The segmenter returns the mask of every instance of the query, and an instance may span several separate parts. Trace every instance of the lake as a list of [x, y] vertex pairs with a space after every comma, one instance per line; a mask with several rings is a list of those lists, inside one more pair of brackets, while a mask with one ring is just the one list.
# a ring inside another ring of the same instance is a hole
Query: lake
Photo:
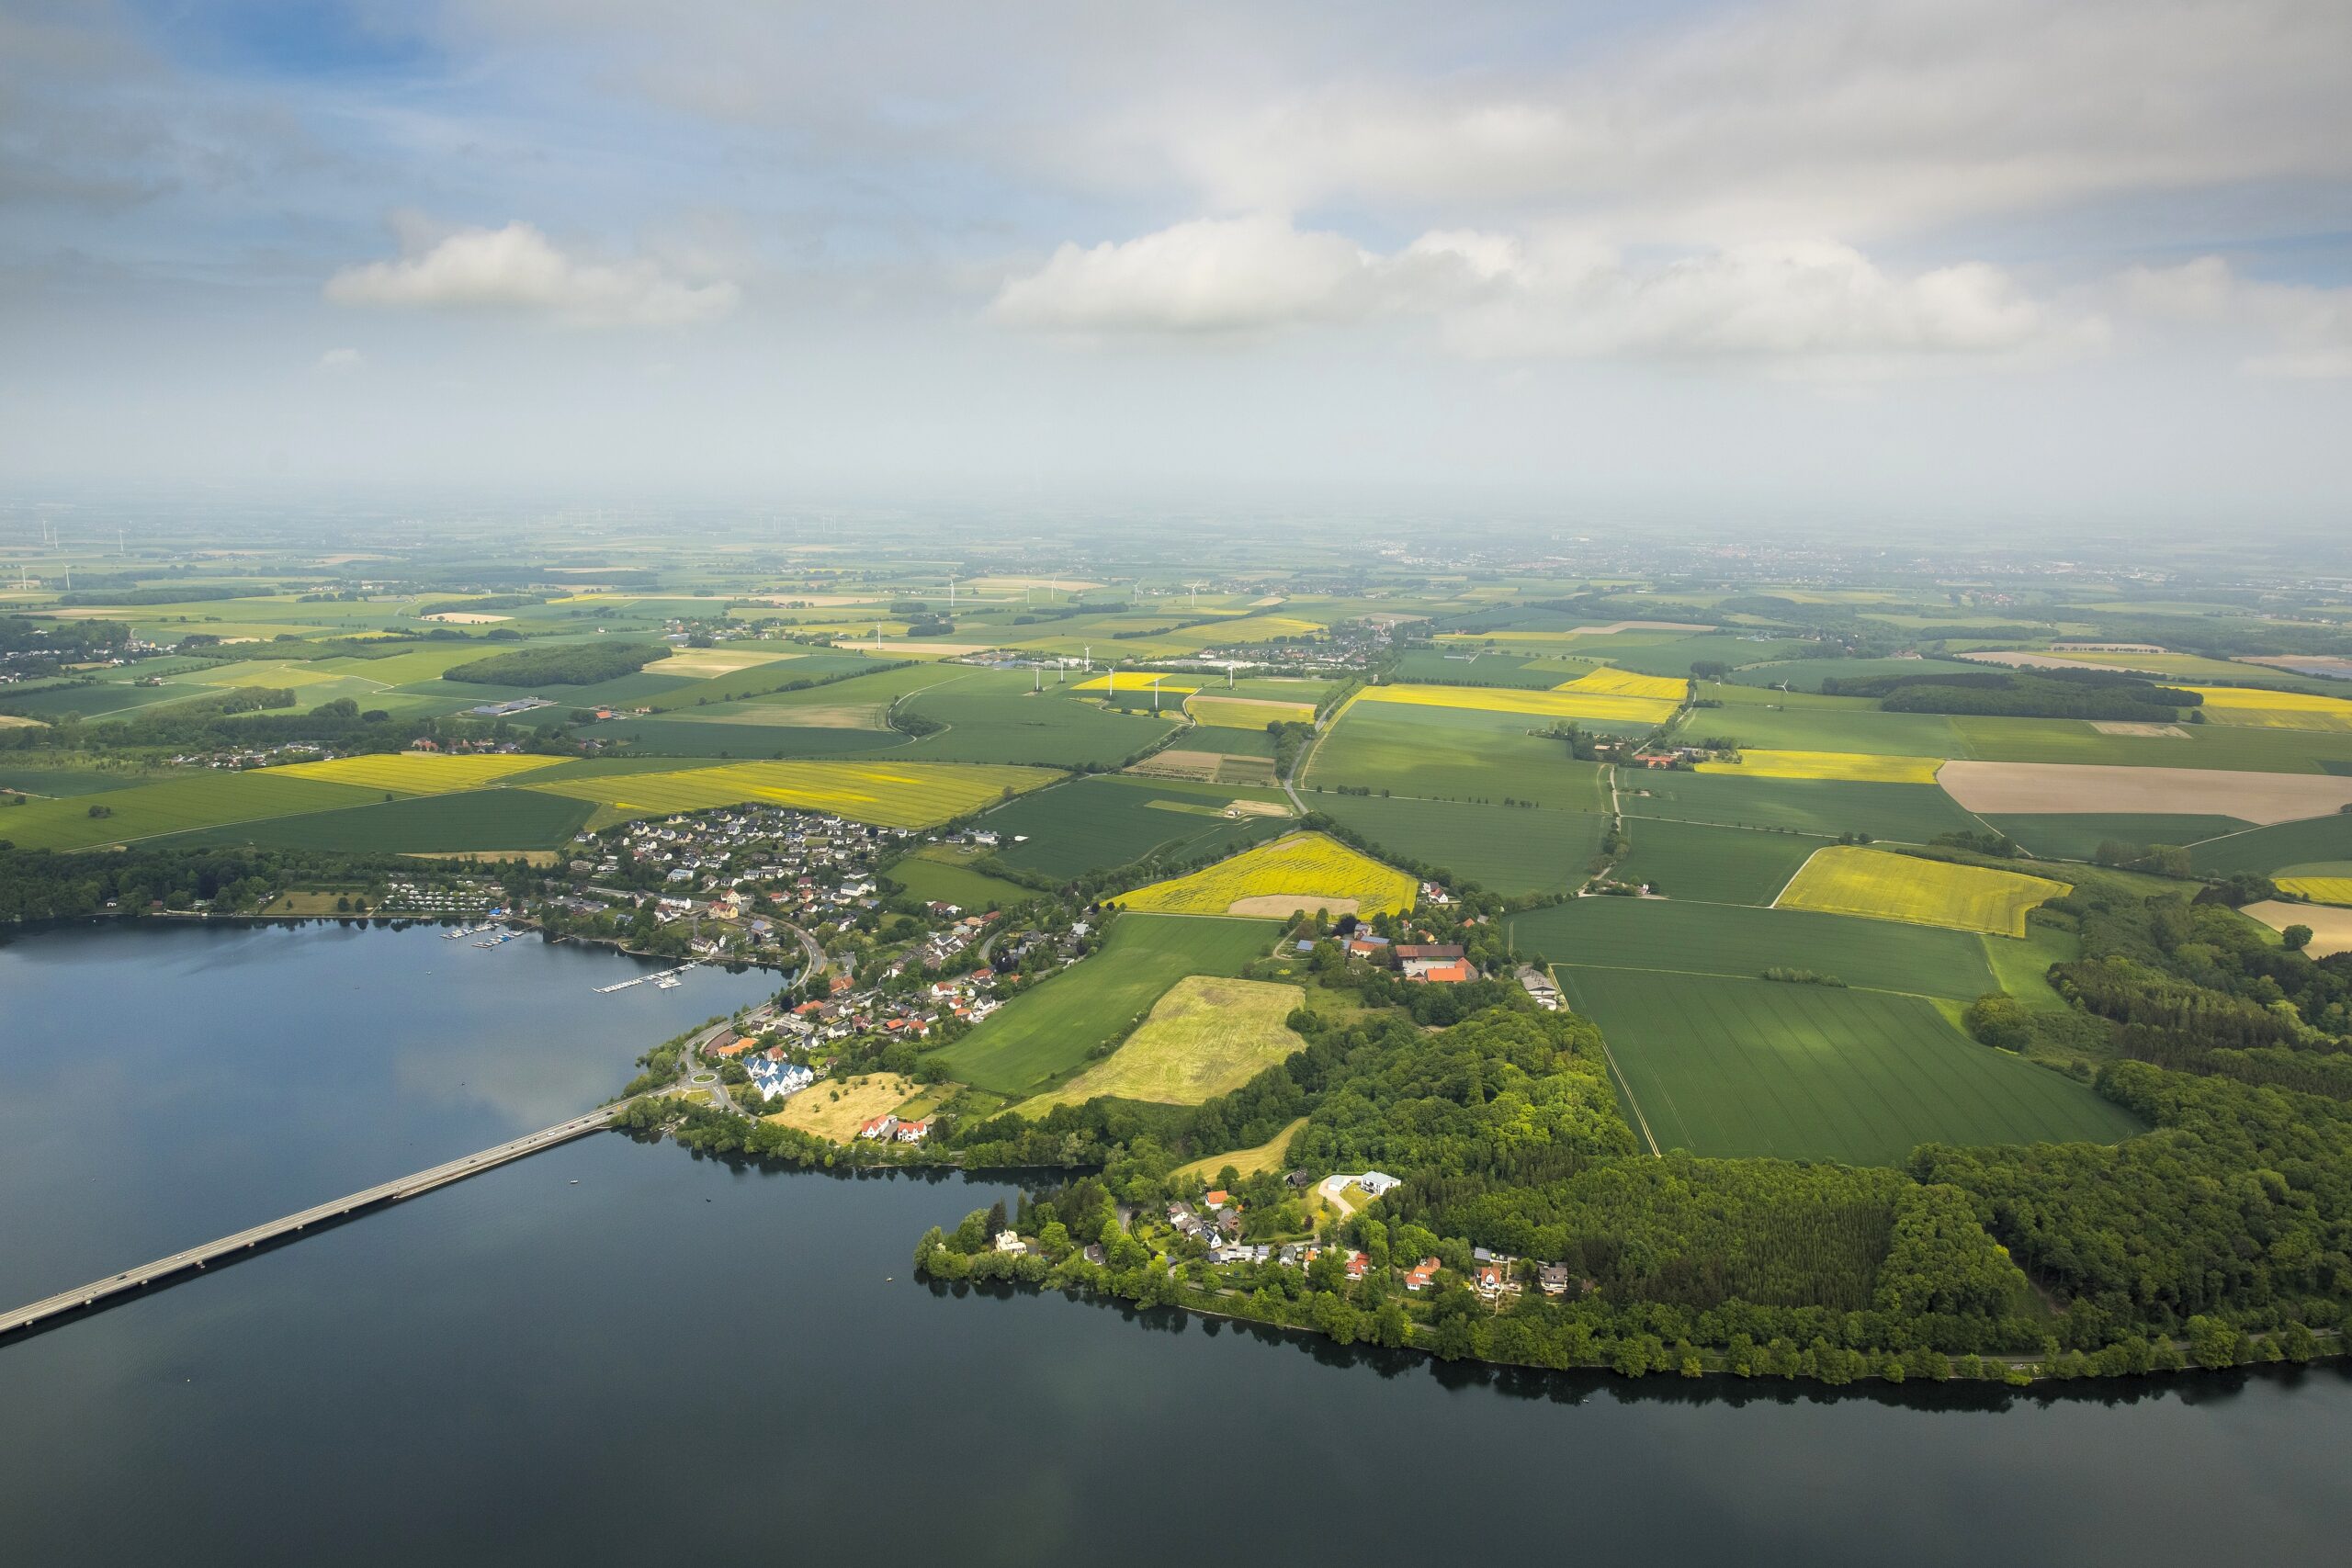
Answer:
[[[1996, 1551], [2071, 1562], [2340, 1562], [2352, 1507], [2338, 1473], [2352, 1427], [2352, 1379], [2327, 1370], [2149, 1381], [2020, 1397], [1984, 1387], [1820, 1392], [1782, 1385], [1510, 1374], [1339, 1350], [1322, 1342], [1048, 1295], [949, 1292], [913, 1281], [907, 1259], [921, 1230], [1012, 1192], [989, 1181], [741, 1171], [664, 1145], [601, 1134], [0, 1348], [0, 1562], [588, 1563], [917, 1554], [961, 1562], [1374, 1562], [1473, 1552], [1777, 1563], [1978, 1563]], [[677, 991], [592, 992], [644, 966], [614, 953], [522, 940], [488, 952], [421, 930], [175, 925], [49, 929], [0, 945], [0, 1292], [12, 1305], [282, 1212], [553, 1122], [612, 1092], [646, 1044], [772, 991], [775, 976], [695, 971]]]

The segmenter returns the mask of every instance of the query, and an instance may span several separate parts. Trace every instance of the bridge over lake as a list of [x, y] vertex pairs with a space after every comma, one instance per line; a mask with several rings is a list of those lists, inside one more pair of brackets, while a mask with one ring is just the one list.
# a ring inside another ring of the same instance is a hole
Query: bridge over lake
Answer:
[[482, 1151], [306, 1209], [55, 1295], [0, 1315], [0, 1338], [110, 1303], [122, 1296], [252, 1251], [363, 1212], [426, 1192], [605, 1128], [626, 1108], [626, 1103], [611, 1105]]

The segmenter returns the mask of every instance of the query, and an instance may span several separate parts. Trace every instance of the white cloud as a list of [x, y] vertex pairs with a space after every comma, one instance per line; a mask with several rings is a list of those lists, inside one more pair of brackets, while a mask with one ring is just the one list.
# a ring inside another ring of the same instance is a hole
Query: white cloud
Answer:
[[687, 282], [647, 259], [606, 263], [569, 256], [534, 225], [515, 220], [500, 229], [464, 229], [435, 238], [410, 219], [399, 221], [405, 253], [401, 259], [346, 267], [334, 275], [324, 288], [328, 299], [352, 306], [485, 311], [538, 316], [577, 326], [669, 326], [707, 321], [730, 312], [739, 300], [739, 290], [731, 281]]
[[1747, 244], [1657, 262], [1636, 262], [1568, 233], [1523, 238], [1476, 231], [1432, 231], [1386, 257], [1365, 251], [1337, 233], [1298, 231], [1276, 219], [1191, 221], [1122, 243], [1061, 247], [1040, 271], [1005, 282], [990, 311], [1006, 325], [1131, 333], [1260, 331], [1391, 315], [1432, 320], [1448, 348], [1472, 357], [1648, 357], [1866, 363], [1932, 357], [1992, 360], [2035, 357], [2098, 342], [2101, 324], [2039, 303], [2001, 269], [1976, 263], [1905, 276], [1891, 275], [1849, 245], [1817, 242]]
[[2120, 278], [2125, 300], [2147, 316], [2241, 337], [2251, 332], [2267, 338], [2273, 346], [2243, 358], [2240, 368], [2252, 375], [2304, 379], [2352, 378], [2352, 288], [2277, 284], [2240, 277], [2223, 258], [2209, 255], [2172, 268], [2132, 268]]
[[1369, 288], [1376, 259], [1337, 233], [1298, 231], [1278, 219], [1253, 218], [1191, 221], [1120, 243], [1104, 243], [1087, 249], [1065, 243], [1039, 272], [1004, 283], [989, 310], [996, 320], [1015, 326], [1108, 333], [1243, 333], [1363, 314], [1374, 301]]
[[2078, 199], [2248, 182], [2352, 176], [2352, 96], [2343, 92], [2344, 62], [2352, 55], [2352, 8], [2335, 0], [1792, 0], [1670, 25], [1555, 62], [1490, 53], [1484, 66], [1439, 74], [1348, 62], [1277, 85], [1213, 79], [1139, 99], [1105, 134], [1072, 140], [1113, 166], [1153, 158], [1189, 181], [1210, 209], [1289, 210], [1328, 202], [1404, 203], [1443, 214], [1523, 208], [1577, 216], [1630, 236], [1706, 245], [1812, 232], [1872, 239], [1989, 214], [2041, 212]]
[[327, 350], [322, 354], [316, 363], [315, 368], [322, 373], [341, 375], [355, 372], [365, 364], [364, 356], [358, 349], [348, 347], [338, 347]]

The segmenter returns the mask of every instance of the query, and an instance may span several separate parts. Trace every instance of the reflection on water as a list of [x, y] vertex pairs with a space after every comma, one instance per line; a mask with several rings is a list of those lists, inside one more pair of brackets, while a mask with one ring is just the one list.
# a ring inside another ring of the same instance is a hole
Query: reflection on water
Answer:
[[[2352, 1513], [2340, 1476], [2352, 1404], [2336, 1369], [2036, 1388], [1616, 1379], [1450, 1365], [1222, 1320], [1012, 1289], [928, 1286], [910, 1278], [915, 1237], [1012, 1190], [988, 1179], [763, 1171], [611, 1134], [595, 1135], [0, 1350], [0, 1563], [482, 1564], [795, 1562], [893, 1552], [970, 1563], [1363, 1563], [1505, 1554], [1745, 1564], [1968, 1564], [2019, 1550], [2057, 1562], [2339, 1562]], [[416, 1050], [471, 1084], [490, 1041], [554, 1071], [622, 1067], [643, 1043], [726, 1005], [720, 986], [665, 994], [673, 1012], [615, 1013], [582, 982], [616, 960], [514, 943], [461, 964], [431, 934], [178, 931], [74, 931], [0, 947], [0, 1225], [38, 1264], [0, 1255], [0, 1271], [70, 1277], [81, 1224], [107, 1258], [154, 1256], [141, 1229], [218, 1234], [221, 1212], [248, 1201], [268, 1212], [420, 1164], [426, 1145], [481, 1146], [537, 1107], [410, 1088], [398, 1064]], [[463, 992], [402, 1006], [402, 988]]]

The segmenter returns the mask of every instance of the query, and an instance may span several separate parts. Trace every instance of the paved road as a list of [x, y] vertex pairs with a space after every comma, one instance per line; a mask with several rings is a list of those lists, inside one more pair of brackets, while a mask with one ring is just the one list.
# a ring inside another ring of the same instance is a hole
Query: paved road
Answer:
[[688, 1041], [683, 1055], [685, 1080], [689, 1089], [704, 1091], [715, 1108], [748, 1115], [728, 1092], [716, 1069], [705, 1066], [700, 1056], [700, 1050], [718, 1035], [731, 1028], [731, 1023], [721, 1022], [704, 1031]]
[[775, 923], [797, 937], [804, 951], [805, 969], [797, 981], [804, 982], [822, 974], [827, 965], [827, 960], [820, 945], [812, 935], [794, 922], [777, 919]]

